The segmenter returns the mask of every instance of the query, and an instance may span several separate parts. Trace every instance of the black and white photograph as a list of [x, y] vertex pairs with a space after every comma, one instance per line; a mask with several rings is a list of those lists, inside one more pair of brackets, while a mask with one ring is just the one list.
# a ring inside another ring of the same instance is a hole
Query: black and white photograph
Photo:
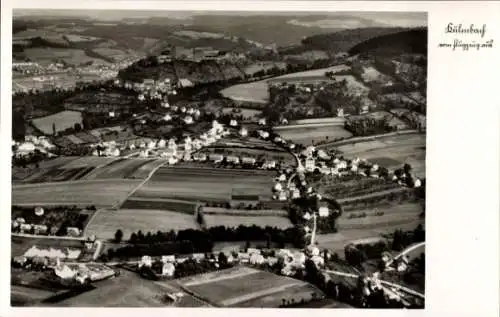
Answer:
[[14, 9], [12, 15], [12, 98], [10, 253], [10, 306], [15, 307], [127, 307], [262, 308], [425, 309], [426, 269], [426, 146], [428, 47], [428, 13], [391, 11], [292, 12], [284, 11], [219, 11]]

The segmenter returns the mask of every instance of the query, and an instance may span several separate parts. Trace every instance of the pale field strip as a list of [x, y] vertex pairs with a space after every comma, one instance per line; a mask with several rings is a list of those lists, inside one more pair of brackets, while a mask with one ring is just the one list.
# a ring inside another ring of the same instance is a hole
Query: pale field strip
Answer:
[[296, 282], [292, 282], [288, 284], [269, 288], [236, 297], [221, 301], [219, 305], [225, 306], [229, 306], [234, 305], [238, 303], [247, 301], [256, 298], [276, 293], [283, 292], [287, 289], [293, 287], [300, 285], [304, 285], [302, 281], [298, 281]]
[[203, 274], [199, 276], [194, 277], [191, 281], [185, 283], [181, 282], [182, 286], [187, 287], [206, 284], [225, 280], [238, 278], [243, 277], [254, 274], [259, 274], [261, 271], [253, 269], [246, 267], [241, 267], [236, 269], [232, 272], [226, 275], [218, 275], [219, 272]]

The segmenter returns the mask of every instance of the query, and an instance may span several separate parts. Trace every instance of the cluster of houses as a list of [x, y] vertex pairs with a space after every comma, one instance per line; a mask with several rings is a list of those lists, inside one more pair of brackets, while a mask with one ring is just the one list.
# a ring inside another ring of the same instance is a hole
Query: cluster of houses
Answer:
[[64, 70], [64, 65], [61, 63], [51, 63], [47, 66], [43, 66], [35, 62], [12, 62], [12, 72], [27, 75], [45, 74], [51, 72], [55, 72]]
[[[21, 217], [17, 217], [17, 218], [11, 221], [11, 227], [13, 232], [17, 232], [23, 234], [48, 235], [54, 235], [61, 229], [57, 226], [51, 226], [50, 228], [44, 224], [39, 224], [27, 223], [25, 219]], [[66, 227], [66, 236], [77, 237], [81, 235], [81, 230], [76, 227]]]
[[[324, 257], [320, 255], [320, 250], [314, 246], [310, 246], [305, 250], [278, 249], [271, 253], [264, 250], [253, 248], [249, 248], [245, 251], [225, 253], [228, 263], [235, 265], [236, 264], [262, 265], [266, 264], [273, 265], [281, 261], [284, 265], [281, 274], [288, 276], [294, 275], [297, 270], [304, 269], [306, 260], [311, 259], [319, 269], [324, 267]], [[184, 262], [189, 259], [199, 262], [203, 260], [208, 260], [213, 263], [215, 267], [219, 266], [217, 254], [212, 254], [208, 255], [201, 253], [197, 253], [187, 256], [166, 255], [156, 259], [147, 255], [142, 256], [138, 264], [138, 268], [148, 267], [151, 268], [155, 262], [161, 262], [161, 270], [160, 275], [164, 277], [173, 277], [175, 274], [176, 265]]]
[[83, 284], [88, 281], [98, 281], [113, 277], [117, 275], [116, 271], [106, 265], [93, 263], [91, 264], [81, 263], [73, 264], [61, 263], [59, 258], [55, 267], [54, 268], [54, 272], [57, 277], [61, 279], [62, 282], [70, 283], [74, 281]]
[[38, 151], [42, 153], [50, 155], [49, 151], [54, 149], [55, 147], [49, 140], [46, 136], [39, 136], [39, 137], [31, 135], [27, 135], [24, 142], [12, 141], [13, 156], [17, 157], [21, 157], [30, 155]]

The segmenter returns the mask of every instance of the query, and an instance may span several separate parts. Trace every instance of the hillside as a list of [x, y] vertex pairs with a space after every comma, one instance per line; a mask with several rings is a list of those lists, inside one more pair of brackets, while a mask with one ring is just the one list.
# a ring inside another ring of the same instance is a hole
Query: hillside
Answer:
[[348, 51], [349, 55], [354, 55], [362, 53], [366, 53], [378, 55], [386, 55], [410, 53], [423, 54], [427, 54], [427, 41], [428, 33], [426, 28], [417, 29], [399, 32], [397, 33], [379, 36], [373, 38], [365, 41], [354, 46]]
[[392, 34], [409, 30], [405, 28], [381, 27], [376, 27], [372, 28], [361, 28], [345, 30], [327, 34], [322, 34], [308, 37], [302, 40], [302, 48], [305, 50], [323, 50], [332, 53], [347, 52], [353, 47], [361, 43], [373, 38], [385, 35]]

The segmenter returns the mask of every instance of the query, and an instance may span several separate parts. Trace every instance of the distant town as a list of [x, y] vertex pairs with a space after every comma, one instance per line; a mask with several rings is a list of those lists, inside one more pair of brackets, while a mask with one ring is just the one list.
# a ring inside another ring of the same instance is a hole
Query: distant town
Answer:
[[[427, 39], [426, 15], [420, 16], [420, 26], [392, 26], [350, 14], [277, 16], [195, 15], [185, 18], [122, 19], [105, 23], [94, 18], [53, 16], [42, 11], [40, 16], [21, 15], [13, 19], [11, 302], [12, 306], [131, 307], [381, 308], [425, 308], [425, 238]], [[332, 29], [300, 25], [300, 19], [351, 21], [360, 27]]]

